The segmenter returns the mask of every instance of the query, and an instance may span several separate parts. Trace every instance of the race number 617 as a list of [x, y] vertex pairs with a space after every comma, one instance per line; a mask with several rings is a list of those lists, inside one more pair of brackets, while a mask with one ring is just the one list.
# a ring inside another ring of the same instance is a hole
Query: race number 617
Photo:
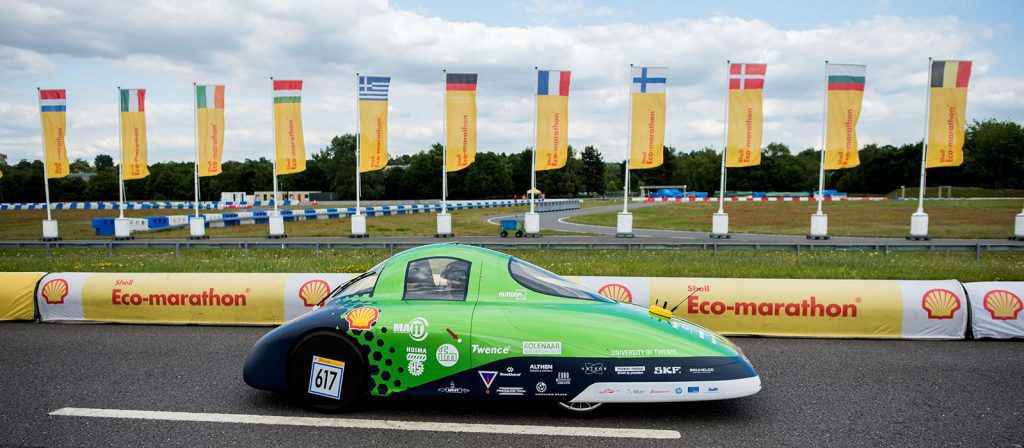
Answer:
[[345, 364], [344, 362], [321, 357], [314, 356], [312, 362], [309, 386], [307, 391], [311, 394], [322, 396], [334, 399], [340, 399]]

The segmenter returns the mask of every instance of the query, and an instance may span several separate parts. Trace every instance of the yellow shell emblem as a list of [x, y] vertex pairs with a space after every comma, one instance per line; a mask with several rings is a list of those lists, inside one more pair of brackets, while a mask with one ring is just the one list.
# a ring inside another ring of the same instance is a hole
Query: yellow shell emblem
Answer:
[[349, 328], [353, 330], [368, 330], [377, 319], [379, 315], [379, 311], [376, 307], [364, 306], [349, 311], [346, 315], [346, 319], [349, 324]]
[[632, 303], [633, 300], [631, 292], [628, 288], [620, 284], [613, 283], [602, 286], [598, 291], [599, 294], [608, 298], [627, 303]]
[[990, 312], [993, 320], [1013, 320], [1017, 319], [1019, 313], [1024, 307], [1020, 298], [1011, 292], [1003, 290], [994, 290], [987, 293], [984, 297], [983, 301], [984, 309]]
[[298, 295], [304, 302], [305, 306], [310, 307], [318, 305], [323, 299], [327, 297], [330, 292], [330, 286], [326, 281], [317, 279], [306, 282], [300, 287]]
[[928, 314], [928, 319], [951, 319], [955, 313], [961, 306], [961, 302], [959, 297], [951, 291], [943, 289], [934, 289], [925, 293], [922, 299], [922, 307]]
[[69, 288], [66, 280], [62, 279], [53, 279], [46, 283], [42, 288], [40, 293], [48, 304], [62, 304], [68, 293]]

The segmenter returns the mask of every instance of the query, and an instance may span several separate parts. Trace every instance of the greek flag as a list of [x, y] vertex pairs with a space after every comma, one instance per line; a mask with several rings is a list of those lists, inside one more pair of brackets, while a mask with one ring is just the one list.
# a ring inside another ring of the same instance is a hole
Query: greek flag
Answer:
[[388, 91], [390, 81], [390, 77], [374, 76], [359, 76], [359, 100], [387, 101]]

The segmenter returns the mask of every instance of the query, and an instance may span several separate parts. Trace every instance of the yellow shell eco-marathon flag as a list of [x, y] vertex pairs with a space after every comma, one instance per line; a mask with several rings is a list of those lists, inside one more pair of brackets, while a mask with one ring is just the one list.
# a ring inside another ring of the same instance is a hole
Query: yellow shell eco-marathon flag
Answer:
[[149, 176], [147, 157], [146, 123], [145, 116], [145, 89], [120, 89], [122, 153], [121, 157], [122, 165], [122, 180], [140, 179]]
[[825, 156], [825, 170], [835, 170], [859, 166], [859, 158], [856, 128], [861, 110], [866, 74], [866, 65], [827, 64], [828, 77], [827, 94], [827, 122]]
[[926, 168], [960, 166], [963, 162], [963, 151], [967, 92], [972, 63], [971, 61], [933, 61], [931, 70], [929, 128]]
[[301, 117], [301, 100], [302, 80], [273, 80], [276, 160], [276, 174], [280, 175], [296, 173], [304, 171], [306, 167], [306, 160]]
[[631, 118], [632, 123], [629, 168], [634, 169], [644, 169], [657, 167], [663, 164], [663, 151], [665, 129], [667, 68], [643, 67], [633, 67], [631, 75], [631, 101], [632, 105]]
[[568, 102], [570, 75], [570, 71], [538, 71], [536, 131], [537, 139], [535, 148], [536, 156], [535, 170], [539, 171], [557, 169], [563, 167], [566, 162], [568, 146], [567, 132], [568, 112]]
[[221, 165], [223, 154], [224, 122], [224, 102], [225, 86], [196, 85], [196, 107], [199, 148], [198, 172], [200, 177], [217, 175], [221, 173]]
[[69, 174], [69, 163], [65, 144], [66, 126], [66, 91], [62, 88], [52, 90], [39, 90], [39, 96], [47, 178], [63, 178]]
[[729, 66], [729, 102], [726, 167], [745, 167], [759, 165], [763, 123], [762, 96], [767, 64], [744, 64], [736, 63]]
[[477, 74], [466, 74], [448, 73], [446, 77], [446, 133], [447, 137], [446, 146], [446, 172], [453, 172], [461, 170], [467, 167], [475, 161], [476, 147], [476, 125], [477, 117], [476, 98]]
[[388, 111], [388, 91], [391, 77], [373, 76], [359, 76], [359, 134], [359, 172], [368, 172], [382, 169], [388, 164], [387, 133]]

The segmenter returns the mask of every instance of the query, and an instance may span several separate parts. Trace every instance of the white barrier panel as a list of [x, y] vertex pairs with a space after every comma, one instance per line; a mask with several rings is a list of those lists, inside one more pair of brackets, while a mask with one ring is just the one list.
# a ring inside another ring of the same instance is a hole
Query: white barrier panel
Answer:
[[971, 305], [972, 319], [972, 331], [975, 338], [994, 338], [999, 339], [1024, 338], [1024, 300], [1024, 282], [979, 282], [964, 284]]
[[42, 321], [87, 321], [141, 323], [272, 325], [298, 317], [320, 302], [330, 291], [351, 278], [354, 274], [267, 274], [199, 273], [116, 274], [100, 273], [52, 273], [42, 278], [36, 294], [36, 301]]

